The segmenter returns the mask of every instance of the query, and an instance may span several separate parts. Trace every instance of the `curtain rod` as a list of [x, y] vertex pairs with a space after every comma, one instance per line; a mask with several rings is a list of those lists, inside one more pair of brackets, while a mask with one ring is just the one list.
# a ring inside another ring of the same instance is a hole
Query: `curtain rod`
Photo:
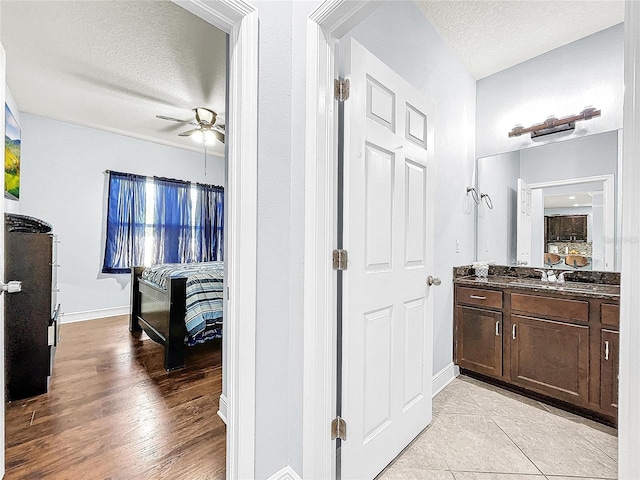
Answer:
[[[540, 134], [540, 132], [575, 123], [576, 121], [587, 120], [601, 116], [601, 110], [593, 107], [586, 107], [580, 114], [568, 116], [560, 119], [553, 117], [549, 118], [543, 122], [523, 129], [522, 125], [516, 125], [508, 134], [509, 137], [516, 137], [528, 133]], [[547, 132], [551, 134], [556, 132]]]
[[164, 177], [142, 175], [123, 172], [118, 172], [107, 169], [102, 173], [109, 174], [114, 173], [124, 175], [130, 175], [139, 177], [152, 178], [156, 178], [162, 180], [169, 181], [173, 181], [177, 183], [184, 183], [194, 185], [199, 185], [214, 188], [220, 189], [224, 190], [224, 187], [219, 185], [209, 184], [193, 181], [189, 181], [185, 180], [175, 179]]

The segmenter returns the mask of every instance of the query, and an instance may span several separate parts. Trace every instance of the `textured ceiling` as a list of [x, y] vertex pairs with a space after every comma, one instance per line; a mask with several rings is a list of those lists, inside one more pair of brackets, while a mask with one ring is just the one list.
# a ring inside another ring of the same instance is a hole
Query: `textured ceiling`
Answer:
[[[7, 82], [20, 111], [197, 151], [202, 149], [190, 139], [177, 137], [178, 133], [190, 127], [154, 118], [158, 114], [185, 119], [193, 118], [191, 108], [198, 106], [209, 107], [221, 114], [219, 120], [224, 121], [226, 34], [169, 1], [26, 1], [2, 0], [1, 40], [7, 53]], [[624, 11], [623, 1], [544, 1], [426, 0], [416, 2], [475, 78], [479, 79], [575, 40], [623, 21]], [[209, 153], [223, 154], [222, 145], [216, 145]]]
[[599, 1], [591, 0], [506, 0], [500, 1], [478, 0], [415, 0], [419, 7], [474, 77], [480, 79], [510, 67], [546, 52], [622, 22], [624, 18], [624, 2], [620, 0]]
[[[7, 82], [20, 111], [183, 148], [203, 151], [191, 138], [177, 137], [178, 133], [193, 127], [155, 118], [156, 114], [193, 120], [192, 108], [202, 105], [220, 113], [217, 123], [224, 123], [226, 87], [226, 34], [171, 2], [163, 1], [22, 1], [2, 0], [1, 40], [7, 53]], [[222, 144], [209, 149], [210, 154], [223, 154]]]

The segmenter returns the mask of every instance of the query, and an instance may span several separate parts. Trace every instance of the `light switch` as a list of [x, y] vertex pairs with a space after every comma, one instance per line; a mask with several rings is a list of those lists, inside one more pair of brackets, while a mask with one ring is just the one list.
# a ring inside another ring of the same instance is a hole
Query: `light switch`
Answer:
[[460, 241], [458, 240], [456, 240], [456, 253], [460, 253]]

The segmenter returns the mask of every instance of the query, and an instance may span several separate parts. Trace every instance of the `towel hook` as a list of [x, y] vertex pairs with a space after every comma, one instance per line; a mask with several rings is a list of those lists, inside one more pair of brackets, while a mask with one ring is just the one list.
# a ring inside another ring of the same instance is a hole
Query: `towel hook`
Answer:
[[467, 196], [471, 193], [471, 196], [476, 205], [479, 205], [481, 200], [480, 199], [478, 196], [478, 193], [475, 187], [468, 187], [466, 188]]
[[493, 204], [490, 196], [488, 195], [490, 194], [482, 193], [480, 195], [480, 200], [481, 202], [484, 198], [485, 203], [489, 209], [493, 209]]

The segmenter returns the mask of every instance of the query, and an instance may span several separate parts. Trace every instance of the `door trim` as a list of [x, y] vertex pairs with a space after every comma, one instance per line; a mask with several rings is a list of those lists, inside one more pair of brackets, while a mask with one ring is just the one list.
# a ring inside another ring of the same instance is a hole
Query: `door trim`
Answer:
[[336, 77], [337, 41], [383, 3], [372, 0], [347, 1], [342, 0], [326, 0], [307, 19], [306, 116], [305, 189], [304, 344], [303, 387], [303, 478], [335, 479], [335, 442], [330, 439], [330, 424], [335, 415], [336, 397], [336, 276], [332, 268], [331, 257], [336, 241], [337, 147], [337, 109], [333, 94], [333, 82]]
[[624, 77], [624, 108], [623, 131], [622, 182], [622, 223], [620, 319], [619, 396], [618, 424], [619, 428], [619, 478], [626, 479], [635, 478], [640, 470], [640, 458], [637, 454], [637, 446], [640, 441], [640, 377], [637, 373], [640, 362], [640, 324], [637, 320], [637, 313], [640, 309], [640, 297], [637, 293], [640, 288], [640, 250], [637, 245], [640, 234], [640, 224], [637, 211], [640, 204], [640, 164], [637, 160], [640, 156], [640, 68], [637, 63], [640, 56], [640, 3], [628, 0], [625, 4]]
[[225, 237], [226, 284], [230, 297], [225, 306], [225, 327], [224, 346], [226, 353], [223, 369], [224, 394], [228, 400], [227, 411], [226, 478], [253, 478], [255, 474], [255, 422], [256, 294], [257, 272], [256, 262], [257, 240], [257, 162], [258, 124], [257, 113], [258, 91], [258, 13], [255, 7], [243, 0], [173, 0], [177, 4], [225, 32], [229, 35], [228, 66], [228, 110], [226, 114], [227, 142], [227, 179], [226, 212], [228, 232]]

